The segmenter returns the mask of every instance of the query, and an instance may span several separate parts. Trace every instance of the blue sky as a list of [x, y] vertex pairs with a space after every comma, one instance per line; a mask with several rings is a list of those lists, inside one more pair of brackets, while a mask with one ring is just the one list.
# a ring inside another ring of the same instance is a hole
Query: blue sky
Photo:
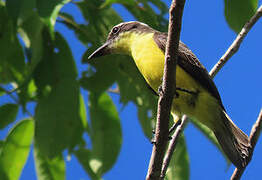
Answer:
[[[250, 32], [242, 44], [237, 54], [235, 54], [214, 79], [219, 91], [224, 105], [229, 115], [236, 124], [245, 132], [249, 134], [252, 126], [255, 121], [262, 106], [262, 90], [261, 75], [262, 59], [261, 55], [262, 29], [262, 18]], [[237, 35], [230, 29], [226, 23], [224, 15], [224, 1], [220, 0], [214, 1], [193, 1], [187, 0], [185, 6], [181, 36], [181, 40], [188, 45], [209, 71], [213, 66], [224, 53]], [[146, 174], [151, 152], [152, 145], [144, 136], [138, 121], [136, 114], [137, 114], [135, 106], [131, 103], [124, 107], [120, 104], [118, 95], [110, 94], [116, 104], [121, 118], [123, 137], [123, 143], [121, 151], [116, 164], [109, 172], [104, 175], [104, 179], [108, 180], [123, 179], [127, 180], [138, 179], [144, 179]], [[190, 179], [196, 180], [215, 179], [213, 180], [229, 179], [234, 169], [233, 164], [229, 167], [219, 151], [197, 130], [189, 123], [185, 131], [186, 141], [190, 158]], [[86, 69], [87, 65], [81, 64], [81, 59], [86, 47], [75, 39], [73, 32], [67, 29], [62, 24], [56, 24], [56, 30], [62, 33], [71, 47], [78, 69], [81, 71]], [[260, 139], [254, 152], [253, 159], [243, 175], [243, 179], [261, 179], [260, 173], [262, 158], [260, 154], [262, 151], [262, 139]], [[66, 160], [66, 174], [68, 180], [89, 180], [88, 176], [78, 162], [75, 157], [71, 157], [71, 160]], [[21, 177], [21, 180], [36, 180], [32, 151]], [[114, 5], [114, 7], [122, 16], [125, 21], [135, 20], [124, 8], [119, 5]], [[69, 4], [64, 7], [63, 10], [71, 13], [81, 22], [82, 18], [76, 7]], [[9, 128], [0, 132], [0, 137], [4, 137]], [[23, 113], [19, 113], [18, 119], [24, 118]], [[9, 99], [1, 99], [1, 105]], [[83, 96], [87, 96], [86, 91]], [[168, 0], [164, 1], [169, 4]]]

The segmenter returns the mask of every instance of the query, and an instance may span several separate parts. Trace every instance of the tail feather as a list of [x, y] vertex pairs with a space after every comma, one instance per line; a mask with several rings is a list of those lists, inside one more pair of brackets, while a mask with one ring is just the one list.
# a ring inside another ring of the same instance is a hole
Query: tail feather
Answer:
[[228, 116], [224, 111], [221, 114], [223, 121], [223, 123], [221, 123], [220, 127], [215, 130], [214, 133], [217, 138], [219, 142], [219, 143], [226, 154], [227, 156], [235, 166], [240, 168], [246, 166], [249, 157], [251, 145], [248, 136], [237, 127]]

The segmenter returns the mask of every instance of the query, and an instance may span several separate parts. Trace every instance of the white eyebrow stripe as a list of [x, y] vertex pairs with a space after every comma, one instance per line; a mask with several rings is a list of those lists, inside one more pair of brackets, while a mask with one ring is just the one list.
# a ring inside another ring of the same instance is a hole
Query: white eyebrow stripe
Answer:
[[116, 28], [116, 26], [120, 26], [124, 24], [128, 24], [137, 22], [138, 23], [142, 25], [150, 27], [146, 24], [141, 22], [135, 21], [130, 21], [128, 22], [123, 22], [115, 26]]

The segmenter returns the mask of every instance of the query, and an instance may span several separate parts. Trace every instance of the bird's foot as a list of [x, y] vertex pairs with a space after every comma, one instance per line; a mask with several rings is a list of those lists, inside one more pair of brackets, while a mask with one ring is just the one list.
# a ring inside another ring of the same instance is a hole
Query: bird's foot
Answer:
[[[171, 140], [172, 139], [171, 135], [173, 131], [175, 131], [177, 127], [181, 124], [181, 120], [179, 119], [176, 123], [175, 122], [169, 130], [168, 132], [169, 136], [168, 134], [168, 140]], [[151, 140], [151, 143], [154, 144], [156, 143], [155, 130], [152, 130], [153, 136]]]

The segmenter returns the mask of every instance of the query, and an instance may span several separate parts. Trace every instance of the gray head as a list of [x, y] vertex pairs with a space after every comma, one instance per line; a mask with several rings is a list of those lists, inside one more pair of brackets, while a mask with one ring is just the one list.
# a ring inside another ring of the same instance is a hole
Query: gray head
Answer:
[[90, 59], [110, 54], [114, 53], [118, 53], [122, 51], [128, 46], [132, 35], [135, 34], [152, 33], [156, 31], [150, 27], [146, 24], [136, 21], [131, 21], [129, 22], [124, 22], [117, 25], [112, 28], [107, 38], [107, 40], [103, 45], [90, 55], [88, 59]]

